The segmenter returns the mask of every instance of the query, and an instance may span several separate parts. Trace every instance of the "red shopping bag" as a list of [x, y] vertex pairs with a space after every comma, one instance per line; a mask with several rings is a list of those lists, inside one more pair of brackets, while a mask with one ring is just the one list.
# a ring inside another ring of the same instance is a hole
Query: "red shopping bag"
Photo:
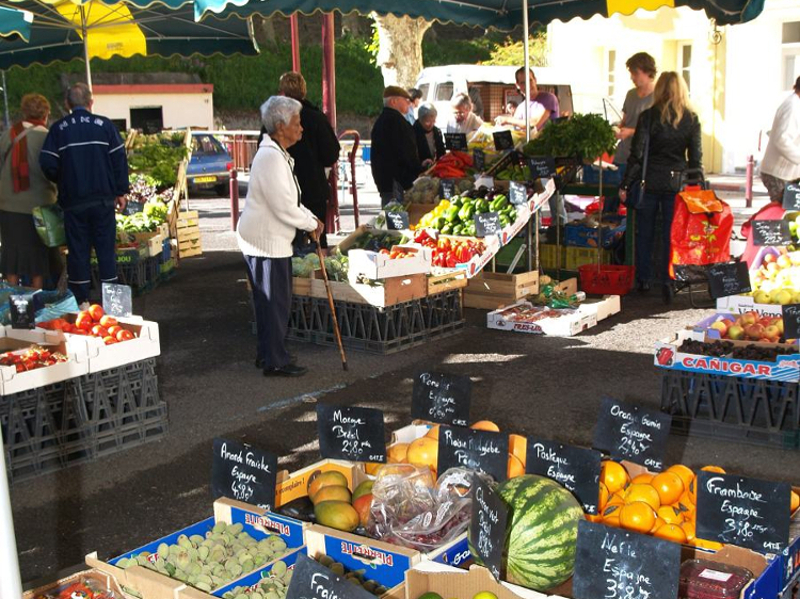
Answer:
[[729, 205], [716, 197], [714, 192], [698, 186], [688, 186], [677, 194], [671, 230], [671, 254], [669, 270], [671, 278], [676, 279], [675, 266], [697, 266], [730, 261], [730, 240], [734, 222], [732, 212]]

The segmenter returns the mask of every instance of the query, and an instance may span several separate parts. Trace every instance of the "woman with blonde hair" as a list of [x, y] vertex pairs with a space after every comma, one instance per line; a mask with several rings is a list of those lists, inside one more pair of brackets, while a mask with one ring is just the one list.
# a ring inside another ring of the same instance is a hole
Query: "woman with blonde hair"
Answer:
[[[648, 292], [652, 281], [661, 282], [663, 301], [668, 304], [672, 302], [674, 290], [668, 274], [670, 254], [670, 237], [675, 197], [682, 183], [682, 172], [688, 169], [700, 169], [702, 165], [701, 126], [698, 116], [690, 109], [686, 85], [679, 74], [670, 71], [660, 74], [653, 93], [653, 106], [642, 112], [638, 120], [625, 176], [620, 187], [620, 199], [625, 202], [629, 196], [635, 201], [636, 217], [636, 275], [639, 292]], [[642, 180], [643, 192], [639, 198], [630, 188]], [[659, 212], [661, 217], [660, 242], [656, 244], [656, 225]], [[656, 271], [651, 270], [655, 257]]]
[[26, 94], [21, 101], [21, 119], [13, 124], [0, 138], [0, 238], [2, 242], [0, 253], [0, 270], [8, 284], [17, 285], [21, 276], [27, 276], [29, 285], [40, 290], [44, 281], [44, 276], [50, 274], [51, 252], [42, 242], [35, 229], [32, 216], [33, 209], [40, 206], [55, 204], [57, 199], [57, 186], [45, 177], [39, 165], [39, 155], [48, 132], [47, 125], [50, 109], [49, 101], [41, 94]]

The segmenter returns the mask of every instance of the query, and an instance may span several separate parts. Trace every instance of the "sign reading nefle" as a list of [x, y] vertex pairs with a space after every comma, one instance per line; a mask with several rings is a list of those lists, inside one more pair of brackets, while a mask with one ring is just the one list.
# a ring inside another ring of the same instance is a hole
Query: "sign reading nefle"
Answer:
[[527, 449], [526, 472], [547, 477], [562, 485], [577, 498], [586, 513], [594, 515], [598, 513], [598, 493], [601, 462], [601, 454], [597, 451], [537, 438], [529, 435], [527, 439]]
[[365, 462], [386, 463], [386, 453], [384, 423], [384, 413], [379, 409], [335, 406], [324, 404], [317, 404], [318, 431], [321, 457], [326, 458]]
[[362, 588], [337, 575], [332, 571], [304, 554], [299, 554], [297, 558], [291, 580], [286, 592], [286, 599], [375, 599], [375, 596]]
[[594, 437], [594, 447], [609, 454], [612, 458], [629, 460], [656, 471], [663, 470], [663, 458], [671, 425], [671, 416], [660, 412], [646, 409], [605, 397], [602, 402]]
[[103, 309], [105, 313], [115, 317], [128, 317], [132, 315], [132, 292], [130, 286], [110, 283], [102, 283], [102, 301]]
[[470, 412], [471, 392], [471, 381], [468, 377], [434, 372], [419, 373], [415, 379], [413, 388], [411, 418], [444, 424], [459, 426], [467, 426]]
[[504, 502], [480, 476], [473, 476], [473, 496], [469, 538], [475, 551], [482, 562], [497, 580], [501, 580], [501, 572], [508, 514], [508, 509]]
[[258, 449], [246, 444], [215, 437], [213, 444], [212, 477], [212, 494], [214, 499], [225, 497], [268, 509], [273, 507], [275, 499], [277, 467], [277, 455]]
[[677, 543], [580, 520], [578, 528], [575, 568], [571, 595], [575, 599], [675, 599], [678, 595], [681, 546]]
[[458, 427], [441, 426], [439, 430], [437, 471], [440, 475], [450, 468], [460, 467], [483, 472], [491, 476], [498, 482], [507, 479], [508, 463], [508, 435], [499, 433]]
[[788, 483], [779, 483], [714, 472], [700, 471], [696, 483], [697, 500], [696, 537], [739, 546], [762, 552], [779, 553], [788, 546], [789, 538], [791, 488]]

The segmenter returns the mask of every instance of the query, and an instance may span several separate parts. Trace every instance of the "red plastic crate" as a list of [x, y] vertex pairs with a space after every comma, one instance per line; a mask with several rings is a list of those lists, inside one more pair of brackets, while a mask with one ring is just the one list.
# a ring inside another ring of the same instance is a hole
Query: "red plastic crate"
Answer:
[[588, 294], [601, 295], [625, 295], [633, 288], [635, 270], [634, 266], [589, 264], [578, 267], [581, 289]]

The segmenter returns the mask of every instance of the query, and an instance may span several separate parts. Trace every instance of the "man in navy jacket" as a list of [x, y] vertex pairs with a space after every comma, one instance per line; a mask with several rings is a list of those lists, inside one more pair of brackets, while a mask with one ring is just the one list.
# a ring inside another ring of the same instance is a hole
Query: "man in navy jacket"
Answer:
[[115, 246], [116, 232], [115, 208], [123, 210], [126, 202], [125, 196], [129, 189], [127, 160], [124, 144], [116, 127], [109, 119], [90, 112], [93, 104], [91, 89], [85, 84], [77, 83], [70, 87], [65, 101], [70, 114], [52, 125], [40, 155], [40, 165], [45, 176], [58, 185], [58, 201], [64, 212], [64, 222], [68, 250], [67, 265], [69, 286], [81, 306], [89, 301], [91, 282], [90, 252], [93, 246], [97, 257], [101, 282], [117, 282]]

